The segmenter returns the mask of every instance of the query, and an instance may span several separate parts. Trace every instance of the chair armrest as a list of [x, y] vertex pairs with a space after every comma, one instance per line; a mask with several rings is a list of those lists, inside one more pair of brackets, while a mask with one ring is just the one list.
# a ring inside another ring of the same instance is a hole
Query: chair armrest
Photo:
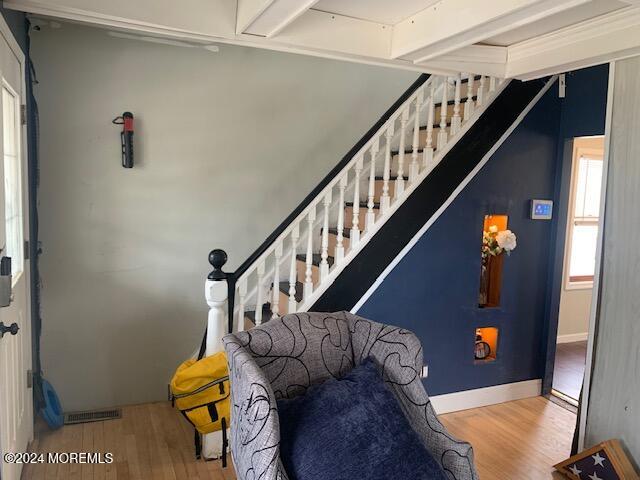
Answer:
[[451, 435], [437, 418], [423, 384], [420, 375], [423, 365], [423, 351], [419, 340], [412, 332], [400, 328], [374, 322], [348, 313], [354, 353], [354, 360], [357, 365], [370, 356], [380, 365], [383, 378], [395, 394], [408, 421], [421, 438], [426, 448], [439, 463], [449, 478], [456, 480], [477, 480], [478, 476], [474, 464], [473, 448], [469, 443], [458, 440]]
[[245, 332], [224, 336], [223, 342], [227, 355], [231, 388], [231, 410], [230, 443], [232, 457], [238, 480], [258, 479], [273, 480], [287, 480], [287, 476], [281, 463], [279, 453], [280, 432], [276, 399], [269, 382], [260, 368], [255, 362], [252, 356], [245, 348], [250, 338]]

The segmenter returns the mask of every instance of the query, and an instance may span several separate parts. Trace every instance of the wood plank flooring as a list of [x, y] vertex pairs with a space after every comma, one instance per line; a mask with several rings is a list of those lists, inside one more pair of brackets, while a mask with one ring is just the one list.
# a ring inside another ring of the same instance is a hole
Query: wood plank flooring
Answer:
[[541, 397], [532, 398], [448, 414], [440, 417], [443, 423], [452, 434], [471, 443], [474, 448], [476, 464], [482, 480], [529, 480], [565, 478], [553, 471], [553, 465], [569, 457], [576, 419], [575, 414]]
[[[54, 432], [42, 431], [33, 446], [33, 452], [113, 452], [115, 461], [111, 465], [30, 464], [23, 473], [22, 480], [170, 480], [194, 479], [235, 480], [232, 467], [222, 469], [219, 462], [196, 461], [193, 454], [193, 431], [183, 418], [166, 402], [124, 407], [122, 419], [68, 426]], [[454, 436], [470, 441], [474, 446], [477, 466], [482, 480], [519, 479], [552, 479], [552, 465], [568, 456], [575, 422], [575, 415], [541, 397], [518, 401], [443, 415], [441, 419]]]
[[579, 341], [581, 342], [562, 343], [557, 345], [553, 381], [553, 388], [558, 391], [578, 401], [583, 381], [585, 368], [587, 348], [587, 341]]

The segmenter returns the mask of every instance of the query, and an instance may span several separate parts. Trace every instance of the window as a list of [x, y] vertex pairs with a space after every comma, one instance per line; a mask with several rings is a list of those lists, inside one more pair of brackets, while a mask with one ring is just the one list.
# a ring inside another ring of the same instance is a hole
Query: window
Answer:
[[567, 278], [568, 286], [581, 286], [590, 287], [593, 281], [595, 268], [596, 246], [597, 241], [603, 166], [603, 148], [593, 144], [596, 140], [602, 143], [602, 138], [594, 139], [583, 139], [592, 143], [590, 146], [583, 146], [582, 139], [576, 139], [576, 146], [574, 146], [574, 165], [571, 203], [568, 230], [568, 271]]
[[4, 85], [2, 89], [3, 122], [2, 126], [3, 136], [4, 171], [5, 221], [6, 243], [6, 251], [2, 254], [12, 258], [12, 273], [15, 282], [24, 268], [23, 213], [22, 198], [20, 149], [19, 142], [19, 104], [18, 97]]

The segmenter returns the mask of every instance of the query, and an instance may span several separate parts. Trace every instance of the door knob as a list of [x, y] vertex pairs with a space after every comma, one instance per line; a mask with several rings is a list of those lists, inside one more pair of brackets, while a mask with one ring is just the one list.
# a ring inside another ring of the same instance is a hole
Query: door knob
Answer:
[[19, 330], [19, 326], [15, 322], [13, 323], [9, 326], [5, 326], [3, 322], [0, 322], [0, 338], [2, 338], [6, 333], [10, 333], [11, 335], [15, 335], [17, 334]]

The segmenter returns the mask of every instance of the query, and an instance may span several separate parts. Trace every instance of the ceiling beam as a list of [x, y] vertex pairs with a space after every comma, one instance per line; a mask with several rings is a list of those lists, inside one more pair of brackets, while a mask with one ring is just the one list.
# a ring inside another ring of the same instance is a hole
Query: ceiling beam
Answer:
[[507, 76], [524, 80], [536, 78], [586, 67], [632, 56], [640, 55], [640, 7], [626, 7], [615, 11], [508, 47]]
[[567, 9], [587, 2], [590, 0], [497, 0], [489, 1], [465, 0], [443, 0], [395, 25], [393, 29], [391, 52], [391, 58], [409, 58], [418, 63], [422, 63], [442, 55], [479, 42], [491, 37], [533, 22]]
[[[246, 33], [263, 36], [269, 38], [275, 36], [283, 30], [311, 8], [319, 0], [239, 0], [239, 13], [241, 1], [259, 5], [260, 13], [254, 17], [250, 24], [241, 30], [236, 30], [236, 33]], [[264, 8], [260, 8], [265, 3], [269, 4]]]
[[237, 4], [236, 25], [235, 32], [239, 34], [244, 32], [275, 0], [237, 0]]
[[505, 47], [482, 45], [471, 45], [445, 55], [443, 55], [428, 61], [425, 65], [434, 68], [444, 69], [459, 72], [468, 72], [499, 77], [504, 78], [506, 74], [507, 54], [507, 48]]

